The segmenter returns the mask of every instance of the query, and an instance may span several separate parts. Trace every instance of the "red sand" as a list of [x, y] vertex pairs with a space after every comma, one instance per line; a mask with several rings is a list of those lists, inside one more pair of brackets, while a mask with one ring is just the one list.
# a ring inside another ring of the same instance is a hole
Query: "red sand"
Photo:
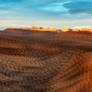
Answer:
[[22, 31], [18, 30], [20, 31], [16, 31], [12, 32], [10, 31], [4, 32], [0, 32], [0, 88], [1, 92], [92, 92], [92, 65], [92, 35], [91, 33], [77, 32], [64, 32], [66, 33], [60, 32], [62, 33], [44, 32]]

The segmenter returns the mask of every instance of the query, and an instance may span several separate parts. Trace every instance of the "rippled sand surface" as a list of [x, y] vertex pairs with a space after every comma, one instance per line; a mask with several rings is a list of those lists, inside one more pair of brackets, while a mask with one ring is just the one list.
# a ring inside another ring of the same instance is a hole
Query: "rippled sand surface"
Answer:
[[0, 92], [92, 92], [92, 34], [90, 33], [69, 32], [64, 33], [42, 32], [18, 31], [14, 31], [16, 32], [0, 32]]

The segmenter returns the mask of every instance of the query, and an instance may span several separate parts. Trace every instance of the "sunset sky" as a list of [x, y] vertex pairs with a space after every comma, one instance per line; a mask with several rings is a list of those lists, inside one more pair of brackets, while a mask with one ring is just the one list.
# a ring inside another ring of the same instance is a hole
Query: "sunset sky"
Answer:
[[60, 28], [61, 27], [65, 27], [82, 26], [92, 26], [92, 0], [0, 0], [0, 25], [7, 26], [25, 26], [23, 27], [35, 25], [36, 26], [48, 26]]

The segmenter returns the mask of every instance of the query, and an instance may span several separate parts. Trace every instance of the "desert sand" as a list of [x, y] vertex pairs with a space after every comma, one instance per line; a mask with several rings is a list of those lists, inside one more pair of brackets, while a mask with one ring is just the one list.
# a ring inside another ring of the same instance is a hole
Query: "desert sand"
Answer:
[[92, 43], [92, 33], [80, 32], [62, 32], [58, 33], [54, 32], [48, 32], [30, 31], [16, 30], [14, 31], [6, 31], [0, 32], [0, 92], [92, 92]]

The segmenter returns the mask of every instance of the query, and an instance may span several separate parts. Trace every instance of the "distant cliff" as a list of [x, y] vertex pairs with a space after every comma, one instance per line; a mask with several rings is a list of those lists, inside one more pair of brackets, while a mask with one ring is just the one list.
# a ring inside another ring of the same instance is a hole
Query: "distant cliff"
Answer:
[[55, 32], [73, 32], [71, 31], [76, 32], [81, 32], [79, 31], [84, 32], [92, 32], [92, 28], [69, 28], [65, 27], [60, 29], [58, 29], [51, 27], [45, 27], [47, 28], [33, 26], [29, 28], [8, 28], [3, 31], [8, 32], [13, 32], [17, 33], [18, 31], [18, 33], [22, 32], [33, 31], [42, 31]]

